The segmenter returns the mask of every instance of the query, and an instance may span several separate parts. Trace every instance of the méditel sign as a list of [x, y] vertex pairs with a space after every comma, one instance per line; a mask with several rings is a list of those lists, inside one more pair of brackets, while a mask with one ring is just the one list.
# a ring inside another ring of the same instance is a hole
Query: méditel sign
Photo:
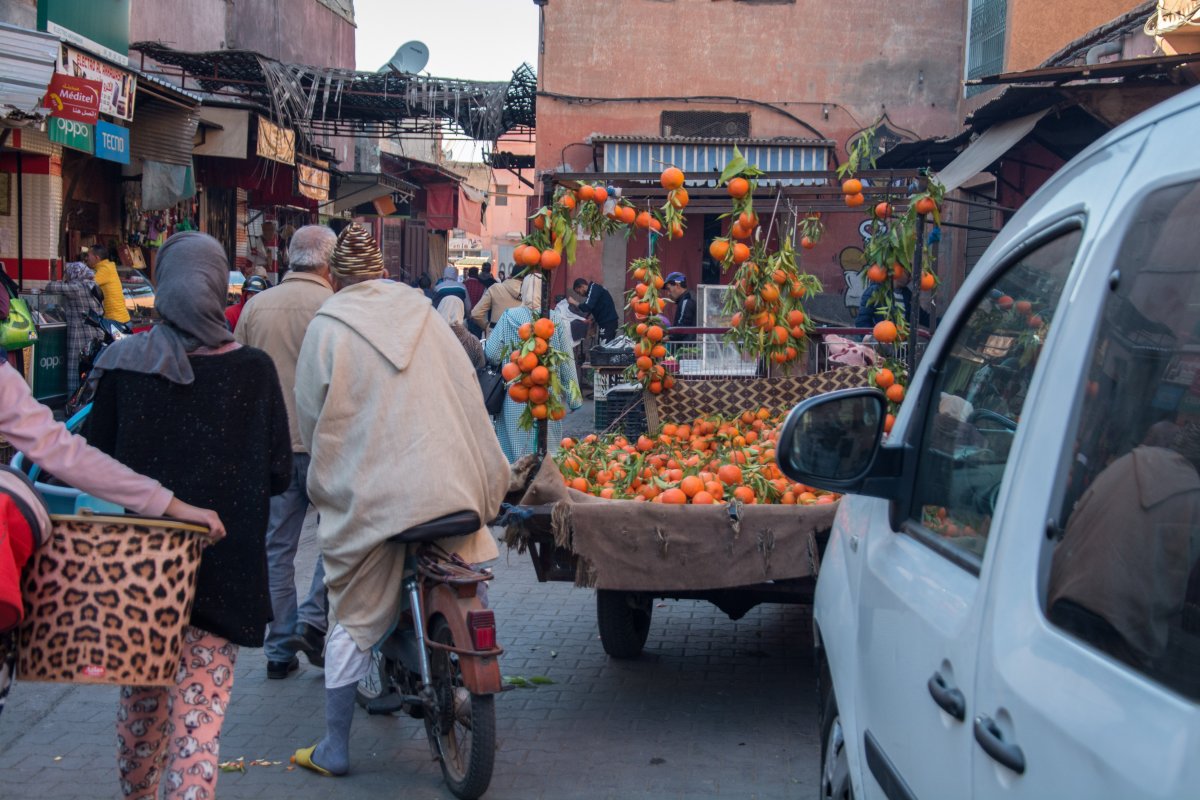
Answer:
[[58, 117], [51, 117], [48, 121], [48, 137], [50, 141], [91, 154], [95, 151], [94, 125], [79, 122]]
[[129, 129], [100, 120], [95, 127], [95, 155], [99, 158], [108, 160], [123, 164], [130, 164], [130, 159], [129, 149], [130, 143]]
[[97, 121], [103, 87], [99, 81], [55, 73], [52, 78], [43, 105], [51, 111], [51, 116], [82, 123], [92, 124]]

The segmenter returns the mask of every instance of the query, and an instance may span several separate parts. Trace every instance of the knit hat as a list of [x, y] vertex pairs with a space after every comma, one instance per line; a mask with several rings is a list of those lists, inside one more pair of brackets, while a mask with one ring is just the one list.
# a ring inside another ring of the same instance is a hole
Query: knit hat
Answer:
[[355, 222], [345, 227], [339, 235], [330, 263], [330, 267], [333, 274], [345, 277], [370, 275], [384, 272], [385, 269], [381, 253], [372, 236], [361, 224]]

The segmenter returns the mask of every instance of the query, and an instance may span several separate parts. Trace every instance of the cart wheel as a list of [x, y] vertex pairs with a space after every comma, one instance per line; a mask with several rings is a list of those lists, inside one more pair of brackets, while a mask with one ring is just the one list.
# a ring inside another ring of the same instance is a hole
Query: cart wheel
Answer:
[[652, 598], [635, 593], [609, 590], [597, 590], [597, 615], [600, 637], [604, 650], [610, 657], [618, 659], [633, 659], [641, 654], [648, 635], [652, 616]]

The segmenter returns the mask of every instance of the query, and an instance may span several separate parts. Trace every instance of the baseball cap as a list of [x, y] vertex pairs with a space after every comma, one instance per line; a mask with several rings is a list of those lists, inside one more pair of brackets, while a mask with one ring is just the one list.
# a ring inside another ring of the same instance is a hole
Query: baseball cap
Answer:
[[683, 286], [687, 286], [687, 280], [684, 274], [680, 272], [672, 272], [666, 277], [665, 284], [677, 283]]

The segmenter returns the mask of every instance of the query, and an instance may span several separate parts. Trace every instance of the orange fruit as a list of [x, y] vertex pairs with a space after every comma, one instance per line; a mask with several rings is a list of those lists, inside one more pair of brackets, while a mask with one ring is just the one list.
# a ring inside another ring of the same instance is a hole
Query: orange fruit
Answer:
[[736, 177], [729, 181], [726, 188], [729, 195], [735, 198], [741, 198], [746, 196], [750, 190], [750, 186], [749, 181], [744, 178]]
[[1032, 303], [1027, 300], [1020, 300], [1015, 303], [1014, 307], [1018, 314], [1029, 315], [1032, 310]]
[[650, 354], [653, 359], [663, 359], [667, 354], [666, 348], [660, 344], [661, 345], [655, 345], [651, 350]]
[[517, 364], [523, 373], [531, 373], [538, 365], [538, 357], [533, 353], [526, 353], [519, 358]]
[[536, 246], [528, 245], [523, 252], [524, 265], [529, 266], [537, 266], [540, 262], [541, 256], [541, 252]]
[[593, 186], [586, 184], [582, 184], [577, 191], [577, 195], [580, 201], [595, 201], [596, 190]]
[[[531, 415], [538, 420], [548, 419], [549, 415], [549, 410], [546, 404], [534, 404], [530, 406]], [[532, 398], [532, 389], [531, 391], [531, 400]]]
[[677, 168], [672, 166], [664, 170], [660, 176], [660, 185], [669, 191], [677, 190], [682, 187], [685, 179], [684, 173]]
[[806, 291], [805, 287], [797, 280], [792, 283], [789, 293], [789, 297], [796, 299], [801, 298], [805, 295]]
[[635, 362], [638, 369], [642, 371], [648, 371], [653, 366], [653, 362], [651, 358], [647, 356], [640, 356]]
[[734, 223], [731, 227], [729, 233], [732, 238], [737, 239], [747, 239], [751, 235], [751, 231], [741, 226], [740, 223]]
[[896, 341], [898, 337], [898, 330], [896, 325], [889, 320], [885, 320], [876, 324], [873, 329], [873, 335], [876, 340], [882, 343], [892, 343]]
[[742, 471], [738, 466], [731, 464], [720, 465], [717, 473], [718, 479], [723, 483], [727, 485], [740, 484], [742, 480]]
[[669, 238], [676, 239], [684, 237], [684, 227], [679, 223], [674, 221], [671, 225]]
[[892, 386], [895, 382], [895, 377], [893, 372], [889, 369], [883, 368], [876, 373], [875, 382], [878, 387], [885, 390]]
[[548, 351], [549, 345], [546, 339], [540, 338], [535, 338], [535, 345], [533, 350], [534, 354], [540, 356], [544, 354]]
[[517, 378], [521, 374], [519, 367], [514, 363], [510, 362], [503, 365], [501, 372], [502, 376], [506, 382], [511, 382]]
[[742, 212], [739, 216], [737, 222], [742, 228], [750, 232], [752, 232], [759, 224], [757, 216], [752, 212]]
[[735, 499], [745, 504], [753, 504], [756, 500], [756, 495], [753, 489], [747, 486], [737, 486], [733, 492]]
[[842, 185], [842, 191], [844, 195], [854, 195], [862, 193], [863, 186], [861, 181], [857, 179], [852, 178], [844, 181]]
[[894, 425], [895, 420], [895, 416], [892, 414], [887, 414], [884, 421], [883, 429], [885, 433], [890, 433]]
[[936, 286], [936, 279], [933, 273], [923, 271], [920, 283], [920, 287], [922, 291], [929, 292], [934, 290]]
[[572, 449], [575, 445], [575, 440], [569, 437], [561, 439], [560, 446], [563, 449]]
[[923, 196], [916, 201], [914, 205], [916, 212], [921, 215], [926, 215], [932, 213], [936, 208], [936, 204], [933, 199], [927, 196]]
[[642, 211], [636, 214], [635, 221], [636, 226], [643, 229], [649, 229], [651, 226], [652, 215], [647, 211]]
[[606, 188], [601, 186], [596, 186], [594, 189], [594, 202], [601, 205], [605, 203], [608, 198], [608, 193]]
[[696, 493], [692, 498], [692, 504], [697, 505], [711, 505], [716, 503], [714, 496], [705, 490], [703, 490]]
[[789, 326], [798, 326], [803, 324], [806, 318], [802, 310], [797, 309], [789, 312], [787, 318]]
[[765, 284], [760, 293], [763, 301], [768, 305], [774, 305], [779, 299], [780, 293], [778, 287], [773, 284]]
[[727, 240], [721, 239], [714, 239], [709, 248], [709, 253], [717, 262], [723, 262], [729, 254], [730, 244]]
[[815, 242], [811, 238], [807, 236], [803, 236], [800, 242], [802, 249], [813, 249], [815, 246]]
[[892, 272], [892, 279], [899, 282], [907, 280], [908, 274], [907, 270], [898, 262], [893, 265]]
[[508, 392], [510, 398], [518, 403], [524, 403], [528, 401], [529, 397], [529, 390], [520, 384], [515, 384], [510, 386]]
[[902, 384], [894, 383], [886, 389], [886, 395], [888, 400], [894, 403], [899, 404], [904, 400], [905, 390]]
[[560, 198], [559, 203], [562, 207], [572, 211], [576, 206], [576, 199], [574, 195], [569, 193], [566, 193]]
[[874, 264], [867, 270], [867, 277], [870, 282], [878, 284], [884, 282], [887, 278], [887, 272], [880, 264]]
[[687, 497], [692, 498], [704, 489], [704, 483], [699, 477], [692, 475], [682, 479], [679, 488]]
[[522, 341], [527, 341], [533, 334], [533, 327], [532, 323], [526, 323], [519, 325], [518, 334]]
[[545, 230], [546, 218], [544, 214], [538, 214], [533, 221], [533, 226], [538, 230]]
[[555, 326], [552, 320], [546, 317], [542, 317], [533, 322], [533, 334], [542, 339], [550, 339], [553, 335], [555, 331]]
[[750, 257], [750, 250], [745, 244], [738, 242], [733, 245], [733, 262], [737, 264], [745, 263]]
[[[541, 385], [536, 385], [529, 388], [529, 402], [533, 404], [543, 404], [548, 403], [550, 397], [548, 387]], [[541, 366], [536, 369], [544, 369]]]
[[646, 338], [653, 342], [658, 342], [662, 340], [664, 336], [664, 331], [659, 325], [652, 325], [647, 329]]
[[775, 326], [771, 334], [775, 344], [781, 345], [786, 345], [790, 333], [787, 328], [780, 326]]
[[787, 273], [782, 269], [775, 269], [772, 274], [772, 279], [775, 284], [782, 286], [787, 283], [789, 279]]
[[651, 216], [650, 225], [650, 229], [656, 232], [661, 233], [663, 229], [660, 221], [655, 217]]
[[664, 386], [663, 382], [656, 380], [649, 382], [648, 388], [651, 393], [656, 395], [661, 393]]
[[681, 187], [673, 192], [669, 197], [671, 204], [678, 209], [683, 209], [688, 205], [690, 198], [686, 188]]
[[560, 253], [553, 249], [547, 249], [541, 253], [539, 260], [540, 267], [545, 270], [552, 270], [561, 265], [562, 258]]
[[688, 499], [687, 495], [679, 488], [672, 487], [663, 491], [661, 496], [663, 504], [686, 504]]
[[874, 209], [875, 216], [880, 219], [886, 219], [891, 215], [892, 211], [891, 205], [885, 201], [877, 204]]
[[849, 194], [844, 197], [845, 203], [848, 207], [858, 207], [863, 205], [865, 201], [864, 196], [860, 193], [856, 194]]
[[585, 478], [577, 477], [570, 482], [570, 487], [581, 492], [588, 492], [588, 482]]
[[548, 369], [544, 366], [538, 365], [533, 368], [530, 373], [530, 377], [535, 385], [544, 386], [548, 384], [550, 380], [550, 374]]

